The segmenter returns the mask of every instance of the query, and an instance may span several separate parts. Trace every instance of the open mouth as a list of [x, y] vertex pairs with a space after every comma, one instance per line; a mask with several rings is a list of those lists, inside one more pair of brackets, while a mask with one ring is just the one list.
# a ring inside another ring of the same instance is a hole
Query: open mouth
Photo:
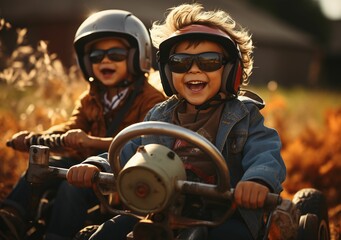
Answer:
[[207, 84], [206, 82], [200, 81], [190, 81], [186, 83], [187, 88], [188, 88], [193, 91], [199, 91], [203, 89]]
[[115, 70], [107, 68], [104, 68], [99, 71], [105, 76], [108, 75], [111, 75], [115, 73]]

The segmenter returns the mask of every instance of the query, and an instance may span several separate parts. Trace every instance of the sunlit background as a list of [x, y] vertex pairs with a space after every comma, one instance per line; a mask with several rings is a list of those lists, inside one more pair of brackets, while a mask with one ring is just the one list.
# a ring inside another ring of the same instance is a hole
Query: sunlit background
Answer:
[[[290, 198], [300, 188], [313, 187], [323, 191], [327, 199], [334, 239], [340, 239], [341, 209], [341, 194], [340, 190], [341, 176], [341, 73], [341, 0], [201, 0], [207, 9], [222, 8], [252, 33], [255, 46], [255, 67], [248, 88], [259, 93], [266, 103], [266, 107], [262, 111], [268, 125], [277, 129], [280, 134], [283, 144], [282, 154], [288, 169], [288, 176], [285, 182], [283, 195]], [[0, 169], [0, 200], [4, 198], [19, 177], [26, 170], [28, 157], [26, 153], [19, 153], [6, 146], [6, 140], [20, 130], [40, 131], [67, 119], [77, 98], [86, 87], [86, 83], [79, 72], [75, 59], [72, 45], [75, 32], [81, 22], [93, 12], [104, 9], [115, 8], [131, 11], [149, 27], [153, 21], [162, 19], [167, 8], [183, 2], [179, 0], [62, 0], [54, 1], [28, 0], [0, 1]], [[154, 79], [158, 80], [157, 68], [154, 61]]]
[[341, 1], [339, 0], [316, 0], [319, 2], [322, 11], [326, 17], [332, 20], [337, 20], [341, 19]]
[[[288, 0], [284, 1], [262, 0], [241, 0], [237, 1], [229, 0], [222, 1], [214, 0], [202, 0], [203, 5], [209, 9], [221, 8], [229, 12], [236, 21], [248, 29], [253, 34], [255, 46], [255, 69], [252, 78], [252, 84], [266, 84], [271, 81], [275, 81], [281, 86], [301, 85], [312, 87], [334, 87], [341, 88], [341, 81], [337, 80], [341, 63], [341, 22], [341, 0]], [[153, 21], [162, 19], [167, 9], [182, 2], [181, 0], [163, 1], [130, 1], [130, 4], [122, 0], [111, 1], [107, 0], [94, 1], [88, 0], [75, 0], [45, 1], [34, 0], [26, 1], [14, 0], [0, 2], [0, 16], [9, 22], [13, 28], [0, 32], [0, 36], [3, 40], [2, 51], [7, 55], [12, 53], [15, 43], [16, 28], [24, 28], [28, 30], [26, 37], [27, 42], [35, 47], [41, 39], [48, 43], [48, 51], [57, 55], [66, 67], [74, 65], [75, 61], [72, 43], [75, 32], [80, 23], [93, 12], [104, 9], [117, 8], [130, 11], [137, 16], [149, 27]], [[2, 69], [5, 61], [1, 61], [0, 69]]]

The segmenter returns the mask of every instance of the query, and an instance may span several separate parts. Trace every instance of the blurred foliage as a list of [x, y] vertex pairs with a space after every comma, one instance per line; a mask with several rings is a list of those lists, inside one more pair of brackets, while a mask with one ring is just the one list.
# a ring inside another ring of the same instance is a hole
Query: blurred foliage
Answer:
[[[4, 67], [0, 74], [0, 138], [0, 150], [1, 154], [0, 169], [0, 199], [2, 199], [6, 193], [15, 183], [18, 178], [25, 170], [27, 166], [28, 154], [14, 151], [6, 146], [6, 141], [12, 137], [12, 135], [22, 130], [39, 131], [49, 128], [52, 125], [65, 121], [70, 114], [74, 106], [75, 101], [87, 85], [80, 74], [76, 66], [66, 70], [59, 59], [53, 54], [49, 54], [46, 42], [40, 41], [37, 47], [28, 46], [25, 40], [26, 38], [27, 29], [16, 29], [17, 36], [16, 41], [17, 47], [8, 57], [3, 50], [7, 47], [0, 42], [1, 49], [0, 54]], [[5, 31], [12, 26], [0, 18], [0, 31]]]
[[317, 1], [311, 0], [249, 0], [250, 4], [252, 4], [258, 7], [283, 20], [294, 27], [301, 30], [314, 36], [315, 40], [321, 44], [325, 45], [329, 39], [330, 29], [328, 20], [323, 14]]
[[[34, 126], [35, 130], [40, 130], [63, 120], [69, 115], [79, 94], [86, 89], [87, 85], [76, 66], [66, 70], [55, 54], [49, 54], [46, 42], [40, 41], [37, 47], [33, 47], [25, 43], [27, 29], [17, 29], [17, 48], [8, 56], [3, 58], [6, 59], [4, 70], [0, 72], [0, 85], [2, 89], [0, 96], [0, 110], [6, 110], [10, 109], [14, 113], [20, 113], [18, 120], [24, 120], [28, 126]], [[44, 121], [32, 121], [31, 115], [41, 115], [42, 119], [45, 116], [49, 118], [49, 124], [45, 124]], [[9, 27], [11, 26], [0, 20], [1, 25], [0, 29], [4, 30], [4, 26]]]

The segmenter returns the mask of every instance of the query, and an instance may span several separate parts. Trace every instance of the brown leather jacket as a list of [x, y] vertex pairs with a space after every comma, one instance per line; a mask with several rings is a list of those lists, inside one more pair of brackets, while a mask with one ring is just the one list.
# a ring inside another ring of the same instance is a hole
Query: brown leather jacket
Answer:
[[[104, 110], [102, 100], [103, 96], [100, 96], [99, 91], [97, 91], [95, 86], [91, 86], [91, 88], [83, 93], [78, 100], [70, 118], [67, 122], [53, 126], [44, 132], [43, 134], [63, 133], [71, 129], [81, 129], [92, 136], [105, 137], [107, 129], [106, 123], [111, 121], [119, 114], [121, 109], [125, 107], [127, 98], [126, 100], [121, 102], [117, 108], [104, 115]], [[142, 87], [128, 111], [127, 111], [120, 124], [112, 134], [112, 138], [120, 131], [131, 124], [142, 121], [147, 113], [155, 104], [165, 100], [164, 94], [156, 89], [147, 81], [145, 81]], [[81, 158], [99, 154], [94, 150], [84, 149], [81, 154]], [[129, 90], [129, 96], [132, 92], [134, 86], [131, 86]]]

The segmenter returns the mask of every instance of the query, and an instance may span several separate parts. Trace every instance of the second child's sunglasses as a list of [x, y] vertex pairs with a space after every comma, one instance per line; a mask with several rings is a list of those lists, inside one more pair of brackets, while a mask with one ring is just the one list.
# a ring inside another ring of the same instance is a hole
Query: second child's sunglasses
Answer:
[[127, 49], [121, 48], [111, 48], [106, 50], [98, 49], [92, 50], [89, 55], [90, 62], [93, 63], [100, 63], [104, 58], [106, 56], [112, 61], [114, 61], [119, 62], [124, 60], [127, 59], [128, 51]]
[[174, 54], [169, 57], [168, 62], [169, 68], [171, 72], [180, 73], [184, 73], [188, 71], [191, 67], [192, 66], [194, 61], [195, 61], [200, 70], [207, 72], [210, 72], [215, 71], [221, 68], [221, 66], [226, 64], [228, 60], [224, 57], [222, 53], [214, 52], [205, 52], [198, 54], [194, 54], [178, 53]]

